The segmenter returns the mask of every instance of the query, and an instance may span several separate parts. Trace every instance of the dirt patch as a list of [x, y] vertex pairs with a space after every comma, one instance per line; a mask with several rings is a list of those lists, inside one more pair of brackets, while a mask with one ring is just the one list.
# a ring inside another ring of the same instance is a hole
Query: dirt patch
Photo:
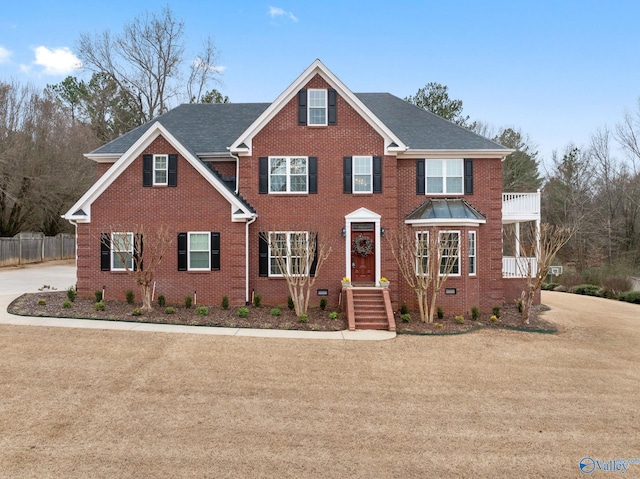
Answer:
[[[244, 318], [239, 316], [237, 307], [226, 309], [219, 306], [204, 305], [207, 309], [207, 314], [199, 314], [196, 306], [189, 308], [173, 305], [173, 314], [167, 314], [165, 309], [156, 305], [153, 311], [135, 315], [133, 311], [141, 305], [117, 300], [106, 300], [104, 311], [97, 311], [95, 300], [77, 297], [68, 309], [62, 305], [67, 299], [66, 292], [57, 291], [32, 294], [24, 294], [12, 302], [8, 308], [8, 313], [25, 316], [72, 318], [200, 326], [318, 331], [338, 331], [348, 329], [346, 315], [338, 310], [335, 320], [328, 317], [334, 311], [309, 308], [307, 322], [300, 321], [293, 311], [287, 308], [256, 307], [248, 306], [248, 317]], [[417, 312], [410, 312], [411, 319], [407, 322], [402, 320], [400, 314], [396, 312], [396, 322], [397, 332], [403, 334], [423, 334], [427, 335], [458, 334], [472, 331], [483, 328], [505, 328], [529, 331], [556, 332], [556, 326], [541, 319], [538, 313], [547, 309], [543, 306], [536, 306], [530, 324], [523, 324], [516, 305], [507, 305], [501, 309], [499, 318], [495, 321], [491, 321], [491, 314], [481, 314], [475, 320], [469, 315], [465, 316], [463, 322], [458, 322], [454, 315], [445, 315], [441, 318], [435, 318], [433, 323], [422, 323]]]

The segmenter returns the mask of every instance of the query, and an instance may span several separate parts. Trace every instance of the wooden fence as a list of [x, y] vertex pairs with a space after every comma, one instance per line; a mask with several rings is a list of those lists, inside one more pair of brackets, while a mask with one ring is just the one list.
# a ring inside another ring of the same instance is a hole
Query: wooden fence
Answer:
[[13, 237], [0, 237], [0, 267], [20, 265], [54, 260], [71, 259], [75, 258], [76, 239], [74, 235], [64, 234], [60, 234], [52, 237], [48, 237], [41, 233], [21, 233]]

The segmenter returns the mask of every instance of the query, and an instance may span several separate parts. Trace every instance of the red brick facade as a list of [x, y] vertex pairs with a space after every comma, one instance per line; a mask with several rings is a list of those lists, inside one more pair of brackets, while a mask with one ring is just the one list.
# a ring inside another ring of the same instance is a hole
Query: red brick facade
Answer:
[[[219, 304], [223, 296], [227, 296], [233, 306], [244, 304], [249, 293], [261, 294], [265, 305], [285, 304], [289, 293], [285, 279], [259, 276], [259, 233], [266, 231], [316, 231], [320, 241], [332, 243], [331, 254], [317, 276], [310, 303], [318, 305], [317, 289], [328, 290], [327, 302], [334, 307], [339, 301], [342, 277], [349, 273], [347, 265], [351, 249], [342, 233], [347, 215], [364, 208], [380, 216], [379, 227], [389, 230], [401, 224], [406, 215], [427, 200], [428, 196], [416, 194], [416, 160], [386, 154], [384, 137], [341, 96], [337, 97], [337, 124], [321, 127], [299, 126], [297, 98], [295, 94], [252, 139], [251, 156], [240, 156], [237, 169], [239, 193], [257, 213], [257, 218], [248, 226], [248, 280], [245, 242], [248, 225], [244, 221], [232, 222], [230, 202], [182, 156], [178, 155], [177, 186], [142, 187], [142, 154], [176, 154], [179, 150], [162, 136], [155, 139], [106, 189], [91, 205], [91, 222], [78, 224], [78, 292], [88, 296], [105, 286], [107, 297], [124, 298], [126, 289], [137, 291], [132, 279], [122, 272], [100, 271], [100, 234], [139, 223], [151, 226], [167, 225], [174, 241], [156, 274], [156, 295], [164, 294], [168, 303], [181, 303], [186, 295], [197, 293], [198, 303]], [[440, 294], [437, 303], [448, 313], [467, 313], [476, 305], [484, 313], [503, 303], [506, 287], [502, 277], [502, 232], [501, 159], [474, 158], [474, 194], [462, 197], [487, 218], [484, 225], [441, 228], [461, 232], [461, 275], [449, 278], [445, 287], [455, 289], [455, 294]], [[276, 155], [317, 157], [317, 194], [260, 194], [259, 189], [259, 158]], [[195, 231], [220, 232], [220, 270], [200, 272], [178, 271], [177, 233]], [[343, 193], [343, 157], [355, 155], [382, 156], [382, 192], [370, 194]], [[415, 296], [400, 276], [386, 239], [381, 237], [374, 250], [380, 261], [380, 274], [391, 281], [391, 298], [395, 305], [405, 302], [415, 308]], [[469, 230], [477, 233], [477, 275], [468, 275], [467, 241]], [[231, 159], [211, 164], [222, 177], [236, 177], [236, 162]], [[303, 88], [324, 88], [332, 87], [317, 74]], [[101, 163], [100, 174], [106, 173], [109, 165]]]

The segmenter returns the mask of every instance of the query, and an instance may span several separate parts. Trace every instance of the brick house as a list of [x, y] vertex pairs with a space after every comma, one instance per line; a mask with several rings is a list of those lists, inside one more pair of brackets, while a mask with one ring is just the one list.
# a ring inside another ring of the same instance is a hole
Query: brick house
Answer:
[[[126, 290], [135, 288], [112, 251], [99, 238], [115, 224], [167, 225], [176, 242], [156, 273], [156, 291], [170, 302], [181, 303], [186, 295], [197, 291], [198, 303], [218, 304], [225, 295], [234, 306], [250, 301], [253, 293], [262, 294], [264, 304], [285, 304], [289, 292], [268, 246], [261, 238], [260, 232], [280, 232], [282, 241], [290, 241], [296, 232], [317, 231], [319, 242], [332, 240], [332, 252], [317, 277], [313, 294], [324, 295], [332, 305], [341, 301], [341, 278], [350, 277], [354, 285], [377, 287], [382, 276], [391, 280], [387, 295], [394, 307], [405, 300], [411, 307], [414, 295], [404, 283], [384, 237], [386, 230], [402, 224], [419, 232], [435, 226], [456, 242], [457, 261], [439, 303], [447, 312], [466, 313], [475, 305], [485, 312], [518, 296], [522, 282], [515, 268], [517, 257], [503, 257], [503, 223], [539, 222], [539, 193], [502, 194], [501, 160], [512, 151], [387, 93], [353, 93], [317, 59], [272, 103], [248, 104], [184, 104], [86, 155], [99, 165], [99, 179], [64, 216], [77, 228], [78, 294], [89, 295], [104, 286], [109, 296], [124, 298]], [[359, 245], [367, 250], [365, 255], [352, 251]]]

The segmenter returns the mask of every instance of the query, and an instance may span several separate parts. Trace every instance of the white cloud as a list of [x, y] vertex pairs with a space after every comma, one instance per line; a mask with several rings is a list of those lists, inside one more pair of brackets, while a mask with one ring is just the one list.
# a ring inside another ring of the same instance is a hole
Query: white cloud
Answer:
[[1, 46], [0, 47], [0, 64], [8, 62], [12, 52]]
[[288, 12], [279, 7], [270, 6], [269, 9], [269, 15], [273, 18], [279, 17], [280, 16], [284, 16], [289, 18], [294, 22], [298, 22], [298, 19], [292, 12]]
[[40, 46], [34, 49], [36, 59], [32, 64], [43, 67], [42, 74], [55, 76], [64, 75], [74, 72], [74, 70], [82, 68], [82, 63], [71, 51], [68, 47], [50, 49], [44, 46]]

